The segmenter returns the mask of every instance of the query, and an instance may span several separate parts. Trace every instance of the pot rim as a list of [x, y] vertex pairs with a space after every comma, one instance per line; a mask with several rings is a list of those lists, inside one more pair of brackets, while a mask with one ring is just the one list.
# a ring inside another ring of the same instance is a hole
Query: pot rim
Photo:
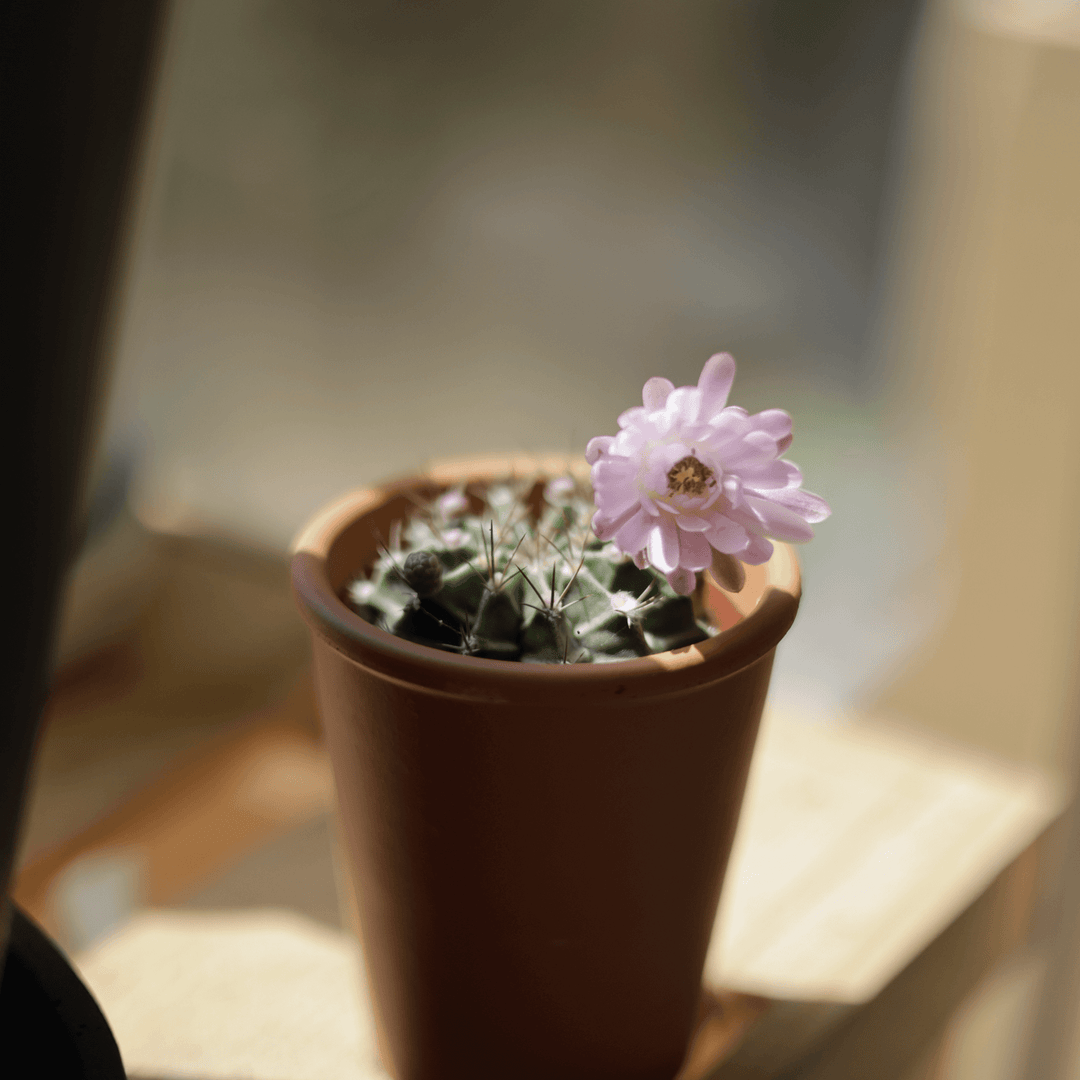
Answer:
[[341, 600], [331, 581], [331, 560], [336, 543], [360, 517], [394, 498], [419, 489], [445, 489], [461, 482], [482, 484], [525, 473], [546, 476], [588, 470], [583, 460], [551, 454], [543, 458], [481, 457], [435, 463], [423, 472], [375, 487], [353, 490], [321, 508], [294, 540], [291, 572], [294, 594], [308, 627], [349, 660], [399, 684], [425, 687], [430, 691], [490, 700], [521, 700], [540, 690], [547, 696], [561, 688], [571, 695], [664, 696], [727, 677], [770, 654], [792, 624], [801, 598], [801, 577], [795, 553], [789, 545], [774, 541], [774, 554], [765, 565], [747, 568], [747, 584], [739, 595], [723, 594], [743, 615], [739, 622], [702, 643], [640, 658], [595, 664], [528, 664], [464, 656], [402, 639], [364, 620]]

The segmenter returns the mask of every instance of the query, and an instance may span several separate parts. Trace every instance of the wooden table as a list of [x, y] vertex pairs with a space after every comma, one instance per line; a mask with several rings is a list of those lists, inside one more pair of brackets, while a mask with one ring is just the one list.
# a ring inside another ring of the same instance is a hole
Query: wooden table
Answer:
[[[905, 1078], [928, 1056], [960, 1002], [1000, 960], [1026, 942], [1047, 828], [1061, 809], [1061, 794], [1043, 778], [904, 731], [862, 721], [822, 726], [769, 715], [763, 728], [706, 972], [701, 1021], [681, 1080], [775, 1078]], [[349, 924], [352, 905], [336, 866], [332, 779], [314, 719], [310, 684], [306, 676], [280, 704], [225, 730], [82, 832], [29, 862], [19, 876], [15, 899], [72, 948], [86, 910], [112, 907], [117, 933], [74, 957], [112, 1022], [132, 1077], [183, 1075], [215, 1080], [244, 1075], [267, 1080], [381, 1077], [352, 936], [326, 923]]]

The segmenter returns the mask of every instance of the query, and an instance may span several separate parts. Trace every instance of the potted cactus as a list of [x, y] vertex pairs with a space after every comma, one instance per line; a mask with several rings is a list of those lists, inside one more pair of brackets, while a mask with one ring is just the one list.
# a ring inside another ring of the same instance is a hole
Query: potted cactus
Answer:
[[776, 646], [793, 621], [801, 593], [797, 563], [785, 541], [804, 541], [829, 511], [823, 500], [802, 490], [799, 470], [781, 457], [791, 441], [791, 418], [775, 409], [752, 416], [726, 404], [735, 362], [726, 353], [709, 359], [695, 388], [649, 379], [640, 406], [621, 414], [619, 435], [591, 440], [583, 462], [540, 462], [529, 474], [508, 462], [469, 462], [347, 496], [321, 513], [298, 538], [292, 569], [296, 597], [313, 634], [316, 684], [337, 787], [383, 1057], [396, 1080], [492, 1077], [670, 1080], [680, 1067], [695, 1020], [701, 975]]

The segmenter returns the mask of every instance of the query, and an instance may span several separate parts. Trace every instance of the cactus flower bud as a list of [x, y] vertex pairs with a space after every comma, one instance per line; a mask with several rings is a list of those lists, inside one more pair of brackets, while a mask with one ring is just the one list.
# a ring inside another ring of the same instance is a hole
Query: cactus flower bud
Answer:
[[441, 590], [443, 581], [443, 567], [437, 556], [429, 551], [421, 550], [410, 553], [406, 559], [402, 575], [406, 584], [422, 599], [433, 597]]

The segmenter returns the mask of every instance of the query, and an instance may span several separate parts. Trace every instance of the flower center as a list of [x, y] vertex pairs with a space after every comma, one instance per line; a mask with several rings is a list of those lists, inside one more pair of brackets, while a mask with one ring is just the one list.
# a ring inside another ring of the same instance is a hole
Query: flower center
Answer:
[[716, 483], [714, 472], [691, 454], [679, 460], [667, 472], [668, 496], [683, 495], [698, 497], [705, 495], [710, 487], [714, 487]]

